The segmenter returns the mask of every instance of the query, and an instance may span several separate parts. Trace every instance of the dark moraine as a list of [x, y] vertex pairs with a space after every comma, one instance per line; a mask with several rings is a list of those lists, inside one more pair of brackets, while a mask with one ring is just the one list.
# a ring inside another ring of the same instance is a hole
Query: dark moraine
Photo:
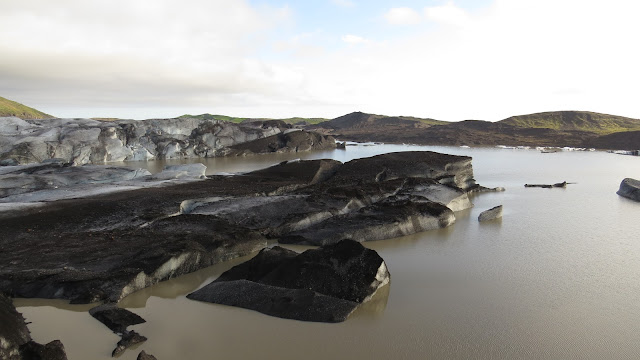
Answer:
[[[451, 225], [455, 218], [447, 203], [469, 203], [465, 193], [480, 188], [474, 181], [470, 157], [448, 155], [431, 152], [392, 153], [343, 163], [331, 160], [288, 162], [255, 172], [236, 176], [214, 176], [204, 180], [163, 187], [147, 188], [86, 198], [55, 201], [41, 207], [4, 216], [0, 221], [0, 292], [16, 297], [60, 298], [79, 303], [102, 301], [117, 302], [127, 295], [158, 282], [257, 251], [265, 247], [268, 239], [315, 244], [333, 243], [344, 237], [360, 241], [386, 239]], [[319, 240], [310, 235], [320, 229], [346, 229]]]

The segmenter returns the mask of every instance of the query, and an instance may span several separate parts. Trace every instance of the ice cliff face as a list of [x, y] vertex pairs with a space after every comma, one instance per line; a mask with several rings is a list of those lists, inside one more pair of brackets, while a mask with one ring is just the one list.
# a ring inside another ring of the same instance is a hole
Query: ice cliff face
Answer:
[[57, 158], [76, 165], [95, 163], [159, 159], [171, 159], [225, 156], [229, 151], [229, 147], [279, 134], [286, 130], [286, 124], [273, 122], [238, 124], [215, 120], [202, 120], [194, 118], [168, 119], [102, 121], [87, 119], [24, 120], [14, 117], [0, 118], [0, 160], [13, 159], [20, 163], [40, 162], [46, 159]]

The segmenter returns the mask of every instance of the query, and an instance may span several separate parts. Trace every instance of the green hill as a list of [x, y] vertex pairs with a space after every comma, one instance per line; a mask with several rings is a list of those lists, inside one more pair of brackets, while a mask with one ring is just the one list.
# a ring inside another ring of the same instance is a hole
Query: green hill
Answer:
[[41, 112], [37, 110], [14, 101], [12, 101], [2, 97], [0, 97], [0, 117], [6, 117], [13, 116], [18, 117], [24, 119], [45, 119], [54, 118], [54, 117], [45, 113]]
[[523, 128], [545, 128], [557, 130], [578, 130], [591, 132], [599, 134], [608, 134], [618, 132], [640, 130], [640, 119], [635, 119], [613, 115], [582, 111], [557, 111], [555, 112], [547, 112], [516, 116], [510, 117], [498, 122], [500, 123]]

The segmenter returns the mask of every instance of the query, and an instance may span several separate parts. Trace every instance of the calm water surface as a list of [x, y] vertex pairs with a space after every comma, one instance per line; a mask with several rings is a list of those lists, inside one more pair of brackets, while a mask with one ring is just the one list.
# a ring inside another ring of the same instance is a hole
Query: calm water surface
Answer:
[[[457, 359], [527, 358], [564, 359], [640, 359], [640, 204], [615, 195], [623, 177], [640, 178], [640, 158], [596, 152], [564, 152], [545, 155], [533, 150], [376, 145], [324, 152], [207, 160], [208, 173], [247, 171], [294, 158], [333, 158], [342, 161], [393, 151], [428, 150], [472, 156], [475, 178], [486, 187], [504, 186], [508, 191], [473, 196], [474, 208], [456, 214], [457, 222], [448, 228], [390, 240], [364, 243], [384, 257], [393, 278], [387, 296], [381, 296], [342, 324], [316, 324], [274, 318], [252, 311], [188, 300], [184, 296], [245, 259], [239, 259], [159, 284], [129, 296], [121, 304], [145, 318], [147, 323], [131, 327], [150, 339], [134, 350], [128, 350], [120, 359], [135, 359], [141, 349], [162, 359]], [[73, 306], [57, 300], [15, 300], [16, 305], [26, 317], [35, 340], [42, 342], [61, 339], [71, 359], [109, 359], [118, 337], [86, 312], [92, 306]], [[477, 222], [479, 212], [500, 204], [504, 205], [504, 219], [487, 223]], [[524, 183], [552, 183], [566, 181], [578, 183], [563, 189], [524, 188]], [[165, 163], [153, 162], [146, 164], [155, 172]]]

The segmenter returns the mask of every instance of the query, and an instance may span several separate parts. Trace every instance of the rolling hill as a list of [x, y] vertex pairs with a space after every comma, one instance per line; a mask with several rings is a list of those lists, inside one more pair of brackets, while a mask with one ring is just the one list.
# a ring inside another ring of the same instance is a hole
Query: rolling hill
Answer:
[[557, 111], [553, 112], [544, 112], [510, 117], [498, 122], [522, 128], [545, 128], [557, 130], [574, 130], [592, 132], [601, 135], [624, 131], [629, 131], [640, 130], [640, 119], [636, 119], [613, 115], [582, 111]]
[[[342, 140], [367, 141], [394, 143], [407, 143], [427, 145], [459, 145], [482, 146], [507, 145], [514, 146], [547, 146], [596, 147], [602, 149], [640, 149], [637, 137], [631, 131], [640, 129], [640, 120], [617, 116], [590, 112], [560, 111], [517, 116], [496, 122], [469, 120], [457, 122], [448, 122], [429, 119], [420, 119], [405, 117], [393, 117], [355, 112], [315, 125], [307, 126], [307, 129], [332, 135]], [[606, 136], [609, 134], [620, 134], [616, 136]]]
[[0, 97], [0, 117], [6, 117], [13, 116], [18, 117], [24, 119], [44, 119], [55, 118], [52, 116], [37, 110], [14, 101], [12, 101], [2, 97]]

